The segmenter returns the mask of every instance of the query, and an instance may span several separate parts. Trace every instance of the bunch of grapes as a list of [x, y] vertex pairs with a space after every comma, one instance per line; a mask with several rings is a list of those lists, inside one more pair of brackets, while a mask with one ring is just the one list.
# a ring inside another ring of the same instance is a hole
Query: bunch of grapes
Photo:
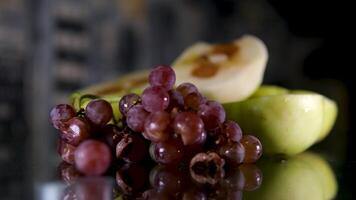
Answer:
[[226, 164], [230, 166], [235, 166], [245, 163], [255, 163], [262, 154], [262, 146], [259, 140], [251, 135], [243, 135], [242, 130], [236, 122], [227, 120], [223, 106], [218, 102], [209, 100], [199, 92], [198, 88], [190, 83], [183, 83], [175, 87], [175, 73], [171, 67], [162, 65], [153, 69], [148, 78], [150, 85], [142, 92], [141, 96], [136, 94], [128, 94], [122, 97], [118, 106], [122, 116], [121, 123], [117, 124], [112, 123], [113, 111], [111, 104], [102, 99], [95, 99], [89, 102], [85, 109], [76, 112], [72, 106], [64, 104], [57, 105], [52, 110], [50, 116], [54, 127], [60, 131], [60, 138], [59, 153], [64, 161], [75, 165], [76, 169], [86, 175], [100, 175], [105, 173], [110, 167], [114, 161], [119, 160], [129, 163], [138, 163], [143, 160], [149, 155], [158, 164], [169, 166], [181, 164], [190, 166], [191, 172], [196, 176], [201, 175], [199, 171], [201, 167], [213, 163], [220, 169]]

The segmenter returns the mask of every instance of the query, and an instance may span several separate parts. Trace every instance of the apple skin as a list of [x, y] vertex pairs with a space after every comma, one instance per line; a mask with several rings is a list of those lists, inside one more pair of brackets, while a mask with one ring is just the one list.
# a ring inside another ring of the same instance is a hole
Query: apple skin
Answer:
[[240, 102], [224, 104], [225, 110], [227, 114], [227, 118], [234, 120], [241, 126], [245, 134], [251, 134], [257, 136], [263, 144], [264, 154], [270, 155], [277, 154], [294, 155], [303, 151], [310, 147], [316, 140], [318, 138], [322, 128], [323, 118], [323, 96], [312, 94], [305, 95], [297, 94], [288, 94], [286, 95], [276, 95], [254, 98]]
[[236, 121], [242, 128], [245, 133], [255, 135], [261, 140], [264, 150], [264, 154], [269, 155], [277, 154], [294, 155], [304, 151], [317, 142], [325, 138], [333, 126], [337, 115], [337, 107], [335, 102], [323, 96], [313, 92], [305, 91], [289, 91], [283, 88], [275, 86], [262, 86], [247, 100], [239, 102], [228, 103], [223, 105], [227, 114], [227, 118]]
[[317, 155], [309, 152], [307, 153], [303, 153], [293, 157], [290, 157], [282, 161], [270, 158], [268, 159], [264, 158], [257, 164], [263, 173], [263, 182], [260, 188], [252, 192], [244, 192], [244, 199], [249, 200], [256, 200], [258, 199], [269, 200], [328, 200], [335, 197], [337, 189], [337, 183], [333, 172], [327, 162]]

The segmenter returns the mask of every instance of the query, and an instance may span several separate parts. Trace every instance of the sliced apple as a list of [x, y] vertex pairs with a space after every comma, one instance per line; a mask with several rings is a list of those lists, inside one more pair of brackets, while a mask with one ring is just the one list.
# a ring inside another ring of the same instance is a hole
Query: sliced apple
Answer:
[[247, 35], [230, 43], [222, 44], [215, 44], [199, 43], [194, 45], [183, 52], [176, 60], [173, 64], [177, 77], [177, 84], [185, 82], [190, 82], [196, 85], [202, 93], [211, 99], [216, 100], [222, 103], [237, 101], [242, 100], [248, 97], [258, 88], [262, 81], [268, 57], [267, 49], [264, 43], [259, 39], [253, 36]]
[[[253, 97], [244, 101], [225, 104], [224, 105], [228, 118], [237, 121], [246, 133], [256, 135], [261, 141], [264, 148], [264, 153], [269, 155], [278, 154], [294, 155], [305, 150], [318, 141], [326, 137], [333, 125], [337, 114], [337, 108], [335, 103], [331, 100], [321, 95], [310, 92], [286, 93], [285, 89], [281, 88], [276, 90], [276, 87], [265, 86], [255, 92], [261, 95], [252, 95]], [[267, 96], [260, 96], [264, 94]]]

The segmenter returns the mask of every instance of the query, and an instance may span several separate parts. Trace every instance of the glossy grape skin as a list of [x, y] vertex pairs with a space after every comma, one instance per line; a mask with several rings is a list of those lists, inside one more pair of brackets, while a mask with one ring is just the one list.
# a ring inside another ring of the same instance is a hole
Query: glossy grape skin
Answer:
[[61, 132], [60, 136], [63, 140], [65, 142], [72, 145], [77, 146], [83, 141], [90, 137], [90, 125], [83, 119], [79, 117], [73, 117], [73, 118], [66, 122], [60, 130]]
[[180, 110], [184, 108], [184, 98], [180, 93], [175, 90], [171, 89], [173, 90], [168, 91], [168, 92], [170, 99], [169, 105], [167, 109], [165, 110], [169, 111], [172, 111], [173, 108], [176, 108]]
[[78, 170], [84, 174], [90, 176], [95, 176], [100, 175], [106, 172], [110, 165], [112, 160], [112, 156], [111, 152], [109, 148], [105, 143], [94, 140], [86, 140], [79, 145], [75, 151], [75, 165]]
[[188, 145], [196, 143], [204, 130], [204, 124], [202, 120], [197, 114], [190, 112], [181, 112], [175, 117], [173, 125], [175, 132], [176, 133], [181, 136], [184, 145]]
[[219, 151], [219, 155], [225, 159], [227, 163], [228, 163], [231, 165], [237, 165], [241, 164], [244, 160], [245, 154], [245, 149], [243, 145], [241, 143], [237, 142], [230, 142], [232, 143], [227, 143], [227, 144], [219, 148], [218, 153]]
[[64, 161], [70, 164], [74, 164], [74, 154], [76, 147], [72, 145], [66, 143], [61, 140], [59, 140], [58, 143], [58, 153], [62, 159]]
[[128, 94], [122, 97], [119, 102], [119, 109], [122, 115], [125, 116], [126, 116], [127, 112], [135, 105], [141, 102], [141, 97], [139, 95], [132, 93], [130, 94]]
[[103, 126], [109, 122], [112, 119], [113, 115], [113, 111], [110, 103], [102, 99], [96, 99], [91, 101], [90, 101], [88, 105], [86, 106], [85, 111], [85, 117], [93, 124], [97, 126]]
[[142, 105], [135, 105], [128, 111], [126, 119], [127, 126], [131, 129], [136, 132], [143, 132], [144, 130], [144, 123], [146, 119], [149, 114], [144, 108]]
[[205, 99], [204, 98], [200, 93], [196, 92], [194, 92], [187, 94], [184, 98], [184, 105], [186, 109], [191, 109], [189, 110], [197, 111], [199, 108], [201, 104], [205, 103]]
[[255, 165], [253, 164], [243, 164], [239, 166], [239, 170], [241, 171], [244, 176], [245, 180], [245, 182], [243, 190], [248, 191], [253, 191], [257, 189], [262, 185], [263, 177], [262, 171]]
[[235, 142], [239, 142], [241, 140], [242, 136], [242, 131], [240, 127], [236, 122], [229, 120], [225, 122], [224, 122], [223, 126], [223, 130], [222, 131], [224, 135], [225, 135], [228, 140]]
[[255, 136], [249, 135], [244, 135], [240, 141], [243, 146], [244, 146], [245, 150], [245, 157], [243, 162], [246, 163], [255, 163], [262, 155], [262, 153], [263, 151], [261, 142]]
[[151, 86], [160, 86], [166, 89], [166, 90], [170, 90], [174, 86], [176, 79], [175, 73], [173, 69], [171, 67], [164, 65], [160, 65], [153, 69], [150, 73], [148, 79]]
[[158, 112], [152, 113], [146, 118], [144, 127], [144, 131], [143, 136], [147, 139], [153, 142], [162, 142], [166, 140], [167, 140], [170, 135], [170, 114], [164, 111], [160, 111]]
[[170, 101], [168, 92], [162, 87], [158, 86], [152, 86], [147, 88], [143, 91], [141, 99], [142, 99], [142, 104], [145, 110], [149, 112], [154, 112], [161, 111], [165, 110], [168, 106]]
[[191, 83], [183, 83], [179, 85], [176, 89], [177, 93], [178, 92], [184, 97], [191, 93], [195, 92], [197, 93], [199, 92], [196, 86]]
[[207, 130], [213, 130], [217, 128], [225, 121], [226, 115], [225, 111], [221, 104], [215, 101], [209, 101], [204, 104], [202, 104], [200, 105], [198, 113], [199, 115], [202, 119]]
[[173, 165], [177, 164], [183, 159], [184, 153], [184, 147], [182, 143], [179, 139], [172, 139], [164, 142], [156, 143], [152, 143], [150, 149], [150, 154], [153, 160], [160, 164], [167, 165]]
[[144, 138], [140, 135], [136, 133], [131, 133], [129, 134], [125, 134], [122, 138], [118, 143], [116, 147], [116, 157], [125, 161], [126, 162], [131, 163], [135, 163], [140, 161], [144, 159], [147, 154], [148, 149]]
[[59, 130], [63, 125], [66, 122], [72, 118], [76, 116], [76, 114], [75, 109], [71, 106], [67, 104], [59, 104], [52, 108], [52, 109], [50, 112], [50, 120], [52, 123], [54, 128], [58, 129]]

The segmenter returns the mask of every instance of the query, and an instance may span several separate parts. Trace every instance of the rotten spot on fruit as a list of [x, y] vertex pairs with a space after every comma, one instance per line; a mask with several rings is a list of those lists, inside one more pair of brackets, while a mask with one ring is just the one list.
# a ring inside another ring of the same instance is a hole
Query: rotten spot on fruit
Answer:
[[219, 155], [213, 152], [208, 152], [210, 153], [199, 153], [195, 156], [192, 159], [190, 163], [190, 172], [193, 179], [197, 182], [203, 184], [207, 183], [213, 185], [217, 183], [220, 179], [224, 177], [224, 172], [225, 174], [223, 167], [225, 163], [224, 159], [220, 158]]

